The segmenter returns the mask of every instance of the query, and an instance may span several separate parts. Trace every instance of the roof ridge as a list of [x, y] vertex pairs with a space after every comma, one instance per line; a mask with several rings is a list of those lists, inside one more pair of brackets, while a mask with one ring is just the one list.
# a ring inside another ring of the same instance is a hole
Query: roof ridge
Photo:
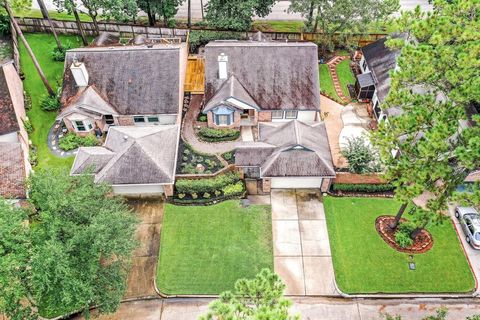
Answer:
[[101, 181], [100, 180], [113, 165], [113, 164], [117, 162], [120, 157], [124, 155], [134, 144], [133, 141], [129, 146], [123, 149], [122, 151], [118, 152], [114, 152], [112, 151], [115, 155], [95, 176], [95, 182]]

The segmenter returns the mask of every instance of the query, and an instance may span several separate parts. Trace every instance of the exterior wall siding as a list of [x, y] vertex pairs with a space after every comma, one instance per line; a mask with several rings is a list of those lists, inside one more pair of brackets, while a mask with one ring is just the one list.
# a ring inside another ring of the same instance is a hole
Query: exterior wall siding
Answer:
[[158, 195], [164, 195], [164, 185], [157, 185], [153, 184], [151, 185], [116, 185], [112, 186], [114, 193], [116, 194], [128, 196], [137, 196]]
[[380, 175], [376, 174], [357, 174], [345, 172], [337, 172], [335, 177], [332, 182], [335, 184], [336, 183], [349, 184], [383, 184], [387, 182], [383, 179], [382, 179]]
[[259, 111], [258, 114], [258, 122], [271, 122], [272, 120], [272, 113], [269, 111]]

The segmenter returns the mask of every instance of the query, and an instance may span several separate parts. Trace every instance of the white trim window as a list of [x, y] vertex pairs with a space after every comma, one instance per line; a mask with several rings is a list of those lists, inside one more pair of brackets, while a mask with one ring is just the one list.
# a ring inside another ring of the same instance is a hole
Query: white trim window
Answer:
[[227, 126], [231, 124], [231, 116], [229, 115], [216, 115], [215, 118], [216, 125], [221, 126]]
[[76, 131], [79, 132], [84, 132], [91, 131], [93, 128], [93, 126], [90, 120], [74, 120], [72, 121]]
[[135, 125], [151, 124], [155, 124], [159, 123], [159, 116], [155, 115], [150, 115], [146, 116], [142, 115], [137, 115], [139, 116], [133, 116], [133, 118]]
[[285, 119], [297, 119], [298, 113], [298, 111], [296, 110], [286, 110], [285, 113]]
[[272, 113], [272, 119], [283, 119], [284, 115], [284, 111], [282, 110], [273, 110]]

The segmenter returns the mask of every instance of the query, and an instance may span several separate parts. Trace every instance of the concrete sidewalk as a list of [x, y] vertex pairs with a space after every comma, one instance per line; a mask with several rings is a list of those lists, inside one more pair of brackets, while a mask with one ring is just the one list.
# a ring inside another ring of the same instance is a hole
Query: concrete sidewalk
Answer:
[[274, 247], [274, 270], [286, 282], [286, 295], [315, 296], [339, 296], [335, 286], [335, 279], [325, 216], [320, 190], [313, 190], [273, 189], [271, 193], [273, 239]]

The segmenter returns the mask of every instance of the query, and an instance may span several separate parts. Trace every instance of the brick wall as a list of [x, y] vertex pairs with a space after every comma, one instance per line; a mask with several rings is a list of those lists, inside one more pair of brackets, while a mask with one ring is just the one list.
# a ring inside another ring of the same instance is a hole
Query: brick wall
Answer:
[[133, 117], [131, 116], [119, 116], [118, 119], [118, 124], [121, 126], [133, 126], [134, 124]]
[[265, 193], [270, 193], [271, 191], [271, 180], [269, 179], [263, 179], [262, 182], [262, 191]]
[[173, 195], [173, 184], [168, 184], [170, 185], [165, 185], [163, 186], [164, 190], [164, 193], [166, 197], [174, 196]]
[[234, 112], [234, 121], [231, 125], [225, 126], [217, 126], [214, 121], [213, 116], [213, 112], [208, 112], [207, 115], [207, 119], [208, 127], [213, 128], [219, 129], [226, 128], [240, 128], [241, 116], [239, 112]]
[[387, 182], [383, 179], [382, 179], [380, 175], [376, 174], [358, 174], [343, 172], [337, 172], [336, 174], [336, 178], [333, 179], [333, 183], [354, 184], [382, 184]]
[[269, 111], [260, 111], [258, 117], [258, 121], [261, 122], [271, 122], [272, 120], [272, 113]]

